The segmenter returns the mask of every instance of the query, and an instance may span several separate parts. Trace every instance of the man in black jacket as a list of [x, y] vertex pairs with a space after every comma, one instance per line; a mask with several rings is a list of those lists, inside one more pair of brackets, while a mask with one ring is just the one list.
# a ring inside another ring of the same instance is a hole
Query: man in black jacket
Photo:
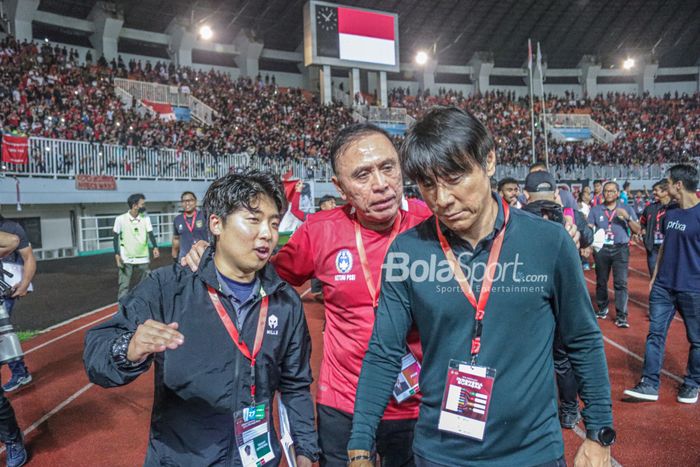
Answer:
[[647, 255], [647, 262], [649, 274], [651, 277], [654, 271], [659, 251], [664, 239], [663, 224], [667, 210], [678, 208], [678, 205], [671, 197], [668, 190], [669, 188], [668, 180], [664, 179], [653, 185], [654, 202], [645, 207], [639, 219], [642, 230], [642, 236]]
[[[565, 224], [565, 217], [573, 217], [573, 221], [581, 234], [580, 241], [580, 248], [586, 248], [592, 244], [594, 235], [592, 230], [583, 214], [577, 210], [564, 209], [556, 200], [556, 184], [552, 175], [547, 172], [539, 171], [530, 173], [527, 177], [525, 183], [525, 192], [528, 202], [522, 209], [536, 215], [561, 224]], [[581, 416], [578, 407], [578, 387], [573, 369], [566, 348], [562, 342], [559, 332], [555, 336], [553, 355], [559, 398], [559, 418], [562, 428], [572, 429], [580, 422]]]
[[310, 339], [300, 299], [294, 289], [280, 279], [268, 262], [278, 236], [280, 213], [285, 212], [285, 196], [272, 176], [251, 172], [244, 174], [230, 174], [212, 183], [203, 201], [209, 228], [215, 239], [214, 247], [207, 250], [197, 272], [176, 265], [158, 270], [120, 301], [120, 312], [109, 321], [90, 330], [86, 338], [84, 361], [90, 380], [104, 388], [127, 384], [146, 371], [155, 361], [155, 396], [146, 466], [181, 465], [277, 465], [282, 456], [271, 421], [271, 409], [275, 391], [279, 391], [288, 413], [299, 466], [310, 466], [319, 454], [311, 395]]

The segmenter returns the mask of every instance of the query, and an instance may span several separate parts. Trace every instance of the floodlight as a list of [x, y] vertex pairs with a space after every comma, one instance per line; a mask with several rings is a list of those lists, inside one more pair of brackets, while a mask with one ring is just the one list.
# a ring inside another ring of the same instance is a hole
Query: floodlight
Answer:
[[205, 24], [200, 27], [199, 32], [200, 37], [205, 40], [210, 40], [213, 36], [213, 31], [210, 26]]
[[424, 51], [419, 51], [416, 55], [415, 60], [417, 64], [422, 66], [426, 64], [428, 61], [428, 54]]

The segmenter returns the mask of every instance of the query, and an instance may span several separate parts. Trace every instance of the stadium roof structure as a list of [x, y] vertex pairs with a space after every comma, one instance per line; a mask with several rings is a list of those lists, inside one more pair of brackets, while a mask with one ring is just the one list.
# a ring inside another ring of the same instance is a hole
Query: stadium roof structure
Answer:
[[[522, 67], [527, 59], [527, 38], [540, 42], [549, 68], [575, 68], [584, 55], [594, 55], [604, 67], [619, 66], [626, 56], [649, 56], [663, 67], [694, 66], [700, 64], [700, 0], [364, 0], [348, 1], [340, 0], [335, 3], [399, 13], [401, 63], [411, 62], [418, 49], [432, 50], [441, 65], [466, 65], [476, 51], [489, 51], [498, 67]], [[216, 42], [230, 43], [242, 29], [259, 40], [270, 50], [296, 51], [303, 40], [302, 8], [306, 0], [117, 0], [113, 2], [124, 15], [124, 27], [162, 33], [176, 16], [208, 22], [216, 32]], [[83, 19], [87, 17], [98, 0], [40, 0], [39, 10]]]

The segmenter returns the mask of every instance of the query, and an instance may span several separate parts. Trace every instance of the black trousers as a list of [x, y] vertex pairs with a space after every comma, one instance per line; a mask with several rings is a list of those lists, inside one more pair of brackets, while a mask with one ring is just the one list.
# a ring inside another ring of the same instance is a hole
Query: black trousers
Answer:
[[607, 307], [609, 303], [607, 285], [611, 270], [613, 275], [615, 309], [617, 319], [627, 319], [628, 289], [629, 244], [618, 244], [605, 246], [595, 254], [596, 274], [596, 299], [599, 312]]
[[[321, 452], [320, 463], [321, 467], [346, 467], [348, 462], [347, 447], [352, 428], [352, 415], [324, 405], [317, 404], [318, 435]], [[376, 450], [381, 458], [382, 467], [414, 467], [414, 463], [412, 447], [414, 430], [416, 419], [408, 419], [404, 420], [381, 420], [376, 435]]]
[[5, 442], [13, 442], [21, 439], [21, 433], [17, 423], [14, 411], [8, 399], [4, 395], [4, 393], [0, 387], [0, 441]]
[[660, 245], [655, 245], [651, 250], [647, 250], [647, 264], [650, 277], [654, 275], [653, 274], [659, 251], [660, 251]]
[[559, 409], [561, 413], [568, 413], [575, 414], [578, 409], [578, 388], [574, 372], [565, 347], [562, 342], [559, 332], [557, 331], [555, 337], [553, 352], [554, 365], [559, 397]]

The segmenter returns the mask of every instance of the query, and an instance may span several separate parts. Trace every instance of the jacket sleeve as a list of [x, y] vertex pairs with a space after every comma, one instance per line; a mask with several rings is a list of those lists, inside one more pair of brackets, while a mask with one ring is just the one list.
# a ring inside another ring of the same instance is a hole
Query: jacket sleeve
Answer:
[[611, 391], [608, 370], [604, 350], [602, 334], [596, 320], [590, 298], [587, 291], [578, 253], [573, 243], [567, 238], [562, 236], [554, 269], [554, 284], [553, 307], [558, 328], [572, 366], [579, 388], [579, 394], [585, 405], [583, 413], [587, 430], [598, 429], [607, 426], [612, 426], [612, 412]]
[[579, 211], [575, 211], [575, 217], [577, 228], [581, 232], [580, 245], [581, 248], [587, 248], [593, 243], [594, 239], [594, 233], [592, 228], [588, 224], [584, 215]]
[[282, 400], [287, 408], [290, 424], [290, 430], [297, 454], [305, 456], [313, 461], [317, 461], [320, 451], [315, 426], [314, 407], [310, 391], [310, 386], [313, 380], [310, 363], [311, 347], [311, 341], [301, 300], [295, 296], [294, 313], [290, 321], [291, 335], [283, 358], [281, 375], [279, 388]]
[[148, 358], [143, 364], [136, 367], [127, 369], [118, 367], [112, 357], [112, 345], [123, 334], [136, 331], [137, 327], [148, 319], [163, 322], [163, 316], [161, 302], [161, 292], [162, 288], [159, 271], [148, 275], [133, 291], [120, 300], [118, 312], [109, 320], [90, 329], [86, 334], [83, 358], [85, 368], [90, 381], [100, 386], [108, 388], [128, 384], [150, 368], [152, 357]]

